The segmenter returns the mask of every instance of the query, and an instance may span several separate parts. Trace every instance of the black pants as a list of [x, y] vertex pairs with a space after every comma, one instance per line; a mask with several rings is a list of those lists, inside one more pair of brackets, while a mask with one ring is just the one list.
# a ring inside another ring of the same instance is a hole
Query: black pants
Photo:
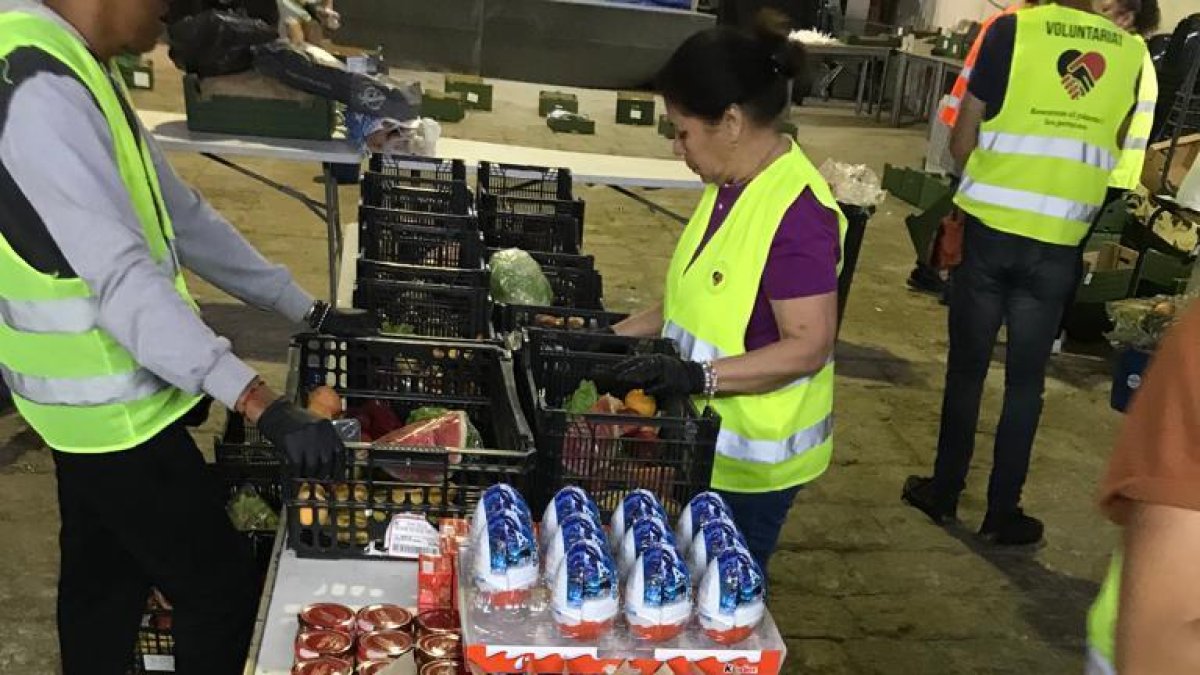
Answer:
[[733, 512], [734, 520], [747, 542], [749, 551], [758, 562], [765, 574], [771, 557], [775, 551], [782, 528], [786, 521], [787, 515], [801, 486], [796, 486], [785, 490], [763, 493], [737, 493], [718, 491], [728, 504]]
[[61, 566], [58, 602], [58, 625], [64, 675], [125, 675], [132, 660], [137, 631], [151, 585], [160, 589], [174, 608], [173, 628], [177, 674], [232, 675], [242, 673], [254, 617], [254, 572], [246, 540], [234, 530], [226, 514], [220, 492], [205, 469], [204, 458], [182, 423], [178, 421], [144, 444], [125, 451], [92, 455], [55, 452], [61, 520]]
[[1051, 245], [993, 230], [968, 215], [964, 238], [964, 262], [955, 270], [949, 310], [949, 354], [934, 480], [942, 494], [957, 495], [964, 487], [973, 451], [983, 387], [1000, 324], [1008, 325], [1003, 407], [995, 438], [993, 466], [988, 491], [989, 512], [1006, 513], [1018, 508], [1043, 404], [1045, 371], [1063, 312], [1076, 284], [1080, 252], [1076, 247]]

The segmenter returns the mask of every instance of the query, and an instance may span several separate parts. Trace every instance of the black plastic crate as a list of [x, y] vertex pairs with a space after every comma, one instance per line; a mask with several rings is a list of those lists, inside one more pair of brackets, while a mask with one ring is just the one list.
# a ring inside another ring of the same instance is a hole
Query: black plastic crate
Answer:
[[519, 248], [532, 252], [536, 251], [569, 254], [578, 254], [582, 243], [580, 225], [575, 217], [563, 214], [545, 213], [540, 214], [480, 211], [479, 221], [487, 246], [497, 248]]
[[359, 208], [359, 245], [360, 257], [377, 261], [439, 267], [479, 269], [483, 262], [483, 239], [478, 227], [478, 221], [472, 216], [412, 212], [364, 206]]
[[543, 508], [557, 489], [570, 484], [581, 485], [594, 496], [603, 514], [609, 516], [626, 493], [640, 487], [657, 494], [671, 517], [677, 516], [687, 500], [710, 485], [719, 419], [711, 409], [699, 414], [687, 396], [659, 401], [659, 412], [654, 418], [631, 414], [573, 414], [562, 407], [583, 380], [593, 380], [600, 392], [623, 398], [629, 392], [604, 373], [626, 356], [611, 354], [539, 351], [528, 360], [534, 385], [537, 426], [537, 491], [531, 508]]
[[480, 162], [478, 167], [477, 184], [478, 192], [501, 196], [519, 197], [543, 200], [558, 200], [569, 201], [573, 200], [573, 182], [570, 170], [566, 168], [555, 168], [487, 162]]
[[616, 313], [600, 310], [565, 307], [547, 307], [520, 305], [496, 304], [493, 311], [493, 326], [498, 333], [508, 333], [528, 327], [594, 333], [604, 330], [627, 318], [627, 314]]
[[[537, 251], [527, 251], [540, 266], [550, 285], [554, 295], [553, 306], [599, 310], [603, 308], [603, 279], [601, 274], [595, 270], [594, 259], [591, 255], [560, 254]], [[487, 254], [488, 260], [501, 249], [489, 248]]]
[[399, 155], [371, 154], [368, 165], [369, 171], [391, 176], [404, 176], [446, 181], [466, 181], [467, 175], [465, 163], [457, 159], [443, 159], [417, 156]]
[[492, 339], [493, 333], [490, 319], [491, 303], [488, 286], [488, 273], [485, 269], [467, 270], [406, 265], [365, 260], [357, 262], [357, 278], [353, 298], [354, 307], [373, 311], [382, 319], [384, 334], [461, 339]]
[[130, 672], [136, 675], [147, 675], [153, 673], [174, 672], [174, 640], [172, 630], [172, 613], [168, 610], [155, 609], [147, 611], [142, 618], [134, 648], [134, 660]]
[[348, 339], [306, 335], [293, 339], [299, 385], [304, 393], [317, 386], [333, 386], [343, 396], [349, 415], [368, 403], [387, 405], [401, 422], [416, 408], [435, 406], [464, 411], [479, 432], [485, 449], [461, 449], [350, 444], [344, 473], [332, 480], [295, 477], [289, 481], [287, 505], [288, 544], [302, 557], [349, 558], [369, 556], [367, 548], [380, 549], [393, 514], [418, 513], [433, 518], [449, 516], [462, 517], [472, 512], [483, 489], [502, 481], [526, 492], [534, 469], [533, 437], [518, 406], [511, 356], [498, 346], [466, 342], [439, 342], [377, 338]]
[[472, 209], [473, 199], [466, 183], [462, 181], [432, 179], [410, 176], [392, 176], [367, 171], [362, 177], [361, 188], [362, 204], [366, 206], [430, 213], [469, 215]]

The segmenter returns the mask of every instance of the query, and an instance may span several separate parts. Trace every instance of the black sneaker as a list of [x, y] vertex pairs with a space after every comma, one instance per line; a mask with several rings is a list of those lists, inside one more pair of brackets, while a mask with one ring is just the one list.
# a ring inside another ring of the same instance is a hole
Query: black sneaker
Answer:
[[906, 282], [907, 286], [914, 291], [932, 294], [940, 297], [945, 289], [946, 283], [934, 268], [919, 262], [914, 268]]
[[1044, 524], [1038, 519], [1024, 514], [1023, 510], [1018, 508], [1014, 511], [1003, 513], [988, 512], [979, 530], [979, 536], [993, 543], [1006, 546], [1019, 546], [1036, 544], [1042, 541], [1044, 530]]
[[948, 496], [941, 494], [935, 489], [932, 478], [917, 476], [909, 476], [906, 481], [902, 493], [902, 501], [918, 509], [930, 518], [935, 524], [944, 525], [957, 521], [957, 496]]

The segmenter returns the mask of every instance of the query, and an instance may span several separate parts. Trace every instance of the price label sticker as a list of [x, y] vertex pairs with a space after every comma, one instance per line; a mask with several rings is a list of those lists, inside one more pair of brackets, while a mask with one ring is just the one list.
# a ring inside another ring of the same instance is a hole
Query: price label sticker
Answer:
[[636, 120], [641, 120], [643, 115], [641, 110], [635, 108], [630, 111], [630, 118]]
[[471, 103], [478, 103], [480, 99], [478, 93], [474, 92], [467, 92], [466, 97], [467, 95], [467, 100]]

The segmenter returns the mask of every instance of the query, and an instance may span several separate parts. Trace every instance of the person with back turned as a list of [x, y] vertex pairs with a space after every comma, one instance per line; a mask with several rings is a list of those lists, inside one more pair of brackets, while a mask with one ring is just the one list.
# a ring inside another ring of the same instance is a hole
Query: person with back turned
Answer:
[[172, 603], [175, 672], [185, 675], [229, 675], [242, 672], [253, 620], [255, 573], [242, 537], [233, 529], [217, 492], [205, 477], [203, 458], [186, 427], [206, 417], [210, 397], [245, 415], [298, 471], [310, 476], [331, 472], [345, 452], [332, 426], [280, 398], [202, 321], [183, 275], [185, 267], [239, 299], [320, 331], [350, 335], [373, 332], [374, 318], [360, 313], [334, 311], [299, 288], [285, 268], [271, 265], [175, 174], [136, 116], [112, 61], [118, 54], [148, 52], [156, 44], [168, 6], [163, 0], [0, 0], [0, 371], [20, 414], [54, 451], [61, 522], [57, 627], [64, 675], [124, 675], [129, 668], [140, 620], [152, 585]]
[[997, 20], [985, 38], [951, 142], [951, 151], [965, 168], [954, 202], [966, 213], [963, 262], [955, 271], [950, 301], [948, 364], [936, 460], [932, 477], [909, 476], [902, 493], [903, 499], [941, 525], [954, 520], [973, 452], [983, 388], [1000, 325], [1007, 325], [1004, 403], [996, 434], [987, 510], [979, 534], [1000, 545], [1026, 545], [1042, 540], [1043, 522], [1023, 512], [1021, 498], [1042, 408], [1046, 368], [1063, 311], [1074, 291], [1081, 244], [1103, 203], [1110, 176], [1117, 164], [1135, 104], [1139, 74], [1146, 60], [1146, 45], [1094, 10], [1090, 0], [1068, 0], [1027, 9]]

